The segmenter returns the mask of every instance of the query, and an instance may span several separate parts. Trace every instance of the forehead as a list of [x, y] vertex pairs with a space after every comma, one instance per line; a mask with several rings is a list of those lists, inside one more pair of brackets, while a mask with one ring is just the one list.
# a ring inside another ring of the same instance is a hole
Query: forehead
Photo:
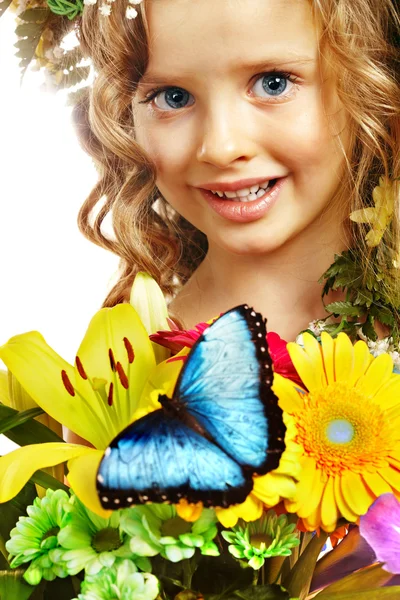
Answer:
[[182, 74], [186, 69], [190, 74], [194, 69], [215, 70], [231, 68], [240, 63], [267, 58], [293, 60], [306, 57], [315, 60], [317, 56], [318, 44], [317, 28], [314, 22], [310, 0], [148, 0], [146, 6], [149, 29], [149, 69], [156, 67], [167, 68], [172, 71], [178, 69]]

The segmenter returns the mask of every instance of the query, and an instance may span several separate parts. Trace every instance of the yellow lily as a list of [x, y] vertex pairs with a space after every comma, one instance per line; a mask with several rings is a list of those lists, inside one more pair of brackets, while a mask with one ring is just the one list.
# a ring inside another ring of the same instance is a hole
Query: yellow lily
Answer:
[[136, 418], [158, 407], [158, 393], [171, 394], [182, 365], [181, 361], [161, 364], [157, 367], [153, 349], [146, 330], [134, 308], [129, 303], [109, 308], [101, 309], [93, 318], [77, 354], [74, 367], [62, 359], [45, 341], [39, 333], [32, 332], [17, 336], [0, 348], [0, 357], [37, 404], [50, 416], [90, 443], [92, 448], [85, 445], [60, 443], [37, 444], [23, 447], [0, 458], [0, 502], [5, 502], [15, 496], [36, 470], [68, 461], [68, 480], [77, 495], [88, 508], [101, 515], [110, 514], [101, 508], [95, 487], [95, 476], [104, 451], [115, 436]]
[[[10, 371], [6, 371], [0, 370], [0, 402], [9, 407], [21, 411], [29, 410], [38, 406], [34, 400], [28, 394]], [[47, 414], [43, 414], [34, 419], [38, 421], [50, 429], [60, 437], [62, 437], [63, 433], [61, 424]], [[64, 481], [64, 470], [62, 464], [45, 470], [59, 481]], [[45, 490], [41, 486], [36, 485], [37, 492], [40, 497], [44, 496]]]
[[374, 207], [369, 207], [355, 211], [350, 214], [350, 218], [353, 222], [370, 224], [371, 228], [365, 239], [369, 247], [375, 247], [379, 244], [386, 229], [389, 225], [393, 217], [395, 201], [395, 191], [394, 182], [385, 177], [380, 177], [378, 186], [374, 188], [373, 193]]
[[[139, 315], [148, 335], [153, 334], [160, 330], [166, 330], [170, 329], [168, 322], [168, 311], [164, 296], [160, 288], [153, 278], [147, 272], [139, 272], [136, 276], [133, 285], [131, 289], [130, 302]], [[152, 342], [152, 344], [157, 364], [169, 358], [171, 353], [168, 349], [156, 343]]]

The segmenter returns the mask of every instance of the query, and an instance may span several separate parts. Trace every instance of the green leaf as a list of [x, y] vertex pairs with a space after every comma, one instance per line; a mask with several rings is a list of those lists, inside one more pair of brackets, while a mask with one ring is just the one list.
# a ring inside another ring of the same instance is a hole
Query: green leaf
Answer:
[[[272, 584], [265, 585], [260, 585], [248, 587], [240, 590], [235, 590], [233, 593], [223, 594], [223, 600], [236, 600], [240, 599], [245, 600], [290, 600], [290, 595], [285, 589], [278, 585]], [[206, 595], [204, 600], [218, 600], [222, 596], [210, 595], [212, 596]]]
[[379, 588], [389, 581], [393, 576], [392, 574], [386, 571], [379, 565], [372, 565], [372, 566], [362, 569], [343, 578], [327, 587], [321, 592], [318, 595], [321, 599], [327, 597], [331, 594], [335, 593], [360, 592], [364, 590], [370, 590], [373, 588]]
[[0, 3], [0, 17], [3, 15], [11, 3], [12, 0], [2, 0], [4, 1]]
[[336, 314], [334, 315], [356, 316], [360, 315], [360, 307], [354, 306], [351, 302], [345, 301], [337, 301], [339, 302], [334, 302], [330, 304], [326, 305], [325, 309], [330, 312]]
[[33, 475], [30, 481], [43, 487], [47, 489], [48, 488], [55, 490], [57, 489], [61, 489], [69, 493], [69, 488], [64, 484], [44, 471], [38, 469]]
[[19, 19], [28, 22], [32, 22], [43, 23], [47, 20], [51, 13], [51, 11], [47, 8], [33, 8], [27, 10], [23, 12], [19, 15]]
[[0, 420], [0, 434], [5, 433], [5, 432], [25, 423], [38, 416], [39, 416], [45, 412], [39, 407], [35, 408], [32, 408], [21, 412], [17, 412], [17, 414], [1, 419]]
[[68, 74], [64, 74], [63, 77], [58, 85], [61, 89], [72, 87], [88, 78], [90, 71], [90, 67], [88, 66], [79, 67], [75, 66], [73, 69], [68, 71]]
[[[64, 442], [64, 440], [51, 430], [44, 425], [34, 420], [18, 425], [12, 429], [5, 432], [6, 437], [7, 437], [16, 443], [21, 446], [38, 443], [55, 442]], [[0, 424], [4, 418], [5, 419], [18, 415], [18, 411], [7, 406], [0, 404]]]
[[26, 507], [32, 504], [37, 495], [36, 489], [33, 483], [28, 482], [18, 494], [11, 500], [5, 503], [0, 504], [0, 537], [5, 543], [9, 538], [10, 531], [14, 528], [16, 523], [21, 516], [26, 516]]
[[400, 596], [400, 586], [393, 586], [391, 587], [379, 588], [357, 592], [337, 593], [327, 594], [323, 596], [319, 594], [315, 597], [325, 600], [399, 600]]
[[36, 37], [41, 35], [42, 27], [41, 23], [32, 22], [28, 23], [26, 22], [17, 26], [15, 30], [15, 34], [19, 37]]
[[15, 55], [22, 59], [19, 63], [21, 71], [21, 80], [24, 76], [27, 68], [34, 57], [41, 36], [45, 28], [47, 22], [52, 12], [47, 8], [33, 8], [25, 11], [19, 15], [19, 19], [27, 23], [36, 25], [38, 26], [34, 27], [27, 34], [27, 28], [25, 31], [24, 39], [20, 39], [15, 45], [18, 50]]
[[36, 588], [27, 584], [22, 578], [24, 570], [20, 569], [14, 569], [12, 570], [8, 570], [0, 571], [0, 600], [28, 600], [32, 595]]
[[374, 326], [374, 317], [371, 315], [369, 315], [367, 321], [363, 324], [362, 329], [363, 334], [368, 338], [374, 341], [376, 341], [377, 337]]
[[283, 581], [283, 586], [290, 592], [291, 596], [298, 597], [302, 600], [307, 596], [316, 562], [325, 543], [328, 537], [327, 533], [321, 530], [320, 534], [313, 537], [287, 576]]
[[395, 323], [395, 319], [391, 310], [384, 306], [380, 306], [374, 305], [371, 307], [370, 314], [372, 315], [380, 322], [385, 325], [393, 327]]

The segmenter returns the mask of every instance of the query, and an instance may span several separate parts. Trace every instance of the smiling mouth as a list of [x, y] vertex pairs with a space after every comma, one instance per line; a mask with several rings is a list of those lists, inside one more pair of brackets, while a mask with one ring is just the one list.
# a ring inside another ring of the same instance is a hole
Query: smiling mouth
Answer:
[[229, 200], [239, 202], [250, 202], [259, 199], [277, 183], [278, 179], [265, 180], [267, 181], [257, 184], [256, 184], [248, 188], [241, 189], [234, 192], [228, 191], [224, 192], [220, 191], [215, 191], [211, 190], [211, 193], [218, 199], [225, 200]]

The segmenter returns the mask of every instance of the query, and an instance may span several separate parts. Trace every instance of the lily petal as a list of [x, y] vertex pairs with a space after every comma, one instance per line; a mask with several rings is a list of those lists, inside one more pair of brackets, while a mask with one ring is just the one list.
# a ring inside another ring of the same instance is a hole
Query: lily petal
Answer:
[[103, 436], [98, 433], [94, 424], [98, 419], [95, 411], [88, 405], [84, 404], [76, 394], [72, 396], [67, 390], [63, 382], [62, 375], [63, 371], [71, 384], [71, 388], [75, 388], [75, 370], [47, 344], [42, 335], [37, 332], [31, 332], [10, 338], [8, 343], [0, 347], [0, 357], [22, 386], [39, 406], [48, 414], [59, 422], [96, 446], [103, 443]]
[[[76, 385], [82, 396], [87, 397], [93, 389], [94, 380], [113, 383], [113, 399], [110, 405], [101, 398], [101, 393], [96, 395], [97, 412], [101, 411], [101, 419], [107, 432], [106, 437], [108, 442], [130, 423], [149, 374], [156, 365], [153, 349], [145, 328], [134, 308], [129, 304], [121, 304], [114, 307], [101, 309], [92, 319], [77, 354], [87, 378], [76, 377]], [[97, 448], [106, 446], [94, 444]]]
[[96, 488], [96, 477], [99, 465], [103, 455], [103, 451], [89, 448], [89, 452], [70, 459], [68, 463], [68, 482], [76, 495], [86, 507], [98, 515], [104, 518], [108, 518], [112, 515], [112, 511], [107, 511], [102, 508], [99, 500]]
[[[131, 290], [130, 299], [130, 303], [134, 308], [139, 316], [149, 336], [160, 330], [166, 330], [170, 329], [168, 322], [168, 312], [165, 299], [160, 287], [152, 277], [147, 272], [139, 272], [136, 276]], [[166, 348], [156, 343], [152, 342], [157, 364], [167, 359], [170, 355], [170, 351]]]
[[10, 401], [8, 389], [8, 376], [7, 371], [3, 370], [0, 370], [0, 403], [1, 403], [7, 406], [10, 406]]
[[[160, 394], [164, 394], [172, 398], [174, 389], [181, 370], [184, 364], [181, 360], [169, 362], [168, 360], [157, 365], [148, 378], [145, 385], [139, 402], [138, 407], [133, 416], [134, 421], [153, 411], [161, 408], [158, 398]], [[188, 353], [189, 349], [185, 349], [184, 355]]]
[[0, 458], [0, 503], [7, 502], [20, 492], [22, 488], [37, 470], [56, 465], [64, 462], [74, 457], [94, 451], [90, 448], [73, 444], [59, 443], [47, 443], [24, 446]]

